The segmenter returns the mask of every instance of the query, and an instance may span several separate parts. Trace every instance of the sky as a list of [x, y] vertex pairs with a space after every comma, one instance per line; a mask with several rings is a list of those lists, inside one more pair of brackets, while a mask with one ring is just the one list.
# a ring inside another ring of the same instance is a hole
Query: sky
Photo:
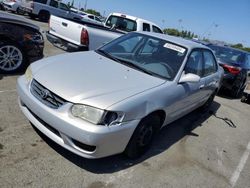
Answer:
[[[200, 36], [214, 40], [221, 40], [230, 43], [241, 43], [245, 46], [250, 47], [250, 0], [122, 0], [74, 0], [74, 7], [82, 7], [86, 4], [87, 9], [93, 9], [108, 17], [108, 13], [118, 12], [138, 17], [152, 21], [162, 28], [172, 28], [189, 30]], [[72, 0], [64, 0], [65, 3]]]

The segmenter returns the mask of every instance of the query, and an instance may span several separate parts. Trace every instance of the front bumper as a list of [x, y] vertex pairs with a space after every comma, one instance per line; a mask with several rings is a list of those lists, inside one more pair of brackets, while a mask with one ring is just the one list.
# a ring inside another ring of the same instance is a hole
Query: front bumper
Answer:
[[[135, 120], [127, 122], [125, 122], [120, 125], [110, 127], [106, 126], [94, 125], [90, 123], [80, 119], [73, 117], [70, 112], [70, 109], [72, 105], [71, 103], [67, 103], [59, 108], [55, 109], [50, 108], [43, 104], [39, 101], [30, 93], [29, 86], [24, 76], [20, 76], [18, 80], [17, 85], [17, 90], [19, 97], [19, 104], [22, 111], [32, 124], [44, 134], [54, 141], [58, 144], [70, 151], [80, 156], [87, 158], [99, 158], [121, 153], [124, 151], [135, 129], [139, 122], [139, 120]], [[75, 141], [82, 143], [89, 146], [94, 146], [94, 151], [86, 150], [82, 149]]]

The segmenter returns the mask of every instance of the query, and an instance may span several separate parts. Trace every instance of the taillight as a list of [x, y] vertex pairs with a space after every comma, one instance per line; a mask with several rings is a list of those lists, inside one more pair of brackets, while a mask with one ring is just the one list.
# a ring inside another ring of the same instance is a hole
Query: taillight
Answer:
[[16, 0], [11, 0], [11, 2], [16, 2]]
[[221, 66], [228, 71], [233, 74], [235, 74], [235, 75], [240, 73], [241, 69], [240, 67], [231, 66], [229, 65], [224, 64], [222, 65]]
[[88, 33], [86, 29], [82, 28], [81, 35], [81, 44], [87, 46], [89, 45], [89, 37]]

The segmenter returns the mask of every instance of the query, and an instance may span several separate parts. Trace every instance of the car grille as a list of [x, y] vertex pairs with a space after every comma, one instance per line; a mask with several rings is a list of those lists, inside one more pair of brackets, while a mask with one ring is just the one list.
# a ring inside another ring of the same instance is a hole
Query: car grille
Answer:
[[41, 102], [47, 106], [51, 108], [56, 109], [62, 106], [66, 101], [52, 92], [50, 91], [35, 80], [33, 79], [31, 83], [31, 85], [30, 90], [33, 95]]

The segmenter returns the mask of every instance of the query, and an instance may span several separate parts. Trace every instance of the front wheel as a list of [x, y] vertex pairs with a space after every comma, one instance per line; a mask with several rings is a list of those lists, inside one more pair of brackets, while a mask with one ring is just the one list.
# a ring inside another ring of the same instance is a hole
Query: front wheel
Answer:
[[161, 124], [160, 117], [156, 115], [150, 115], [142, 120], [137, 127], [134, 132], [126, 148], [124, 153], [130, 158], [137, 158], [139, 157], [146, 152], [149, 148], [155, 135], [155, 134], [160, 127]]
[[10, 42], [3, 42], [0, 46], [0, 72], [3, 73], [15, 73], [20, 71], [24, 68], [25, 60], [25, 56], [20, 47], [14, 43]]

